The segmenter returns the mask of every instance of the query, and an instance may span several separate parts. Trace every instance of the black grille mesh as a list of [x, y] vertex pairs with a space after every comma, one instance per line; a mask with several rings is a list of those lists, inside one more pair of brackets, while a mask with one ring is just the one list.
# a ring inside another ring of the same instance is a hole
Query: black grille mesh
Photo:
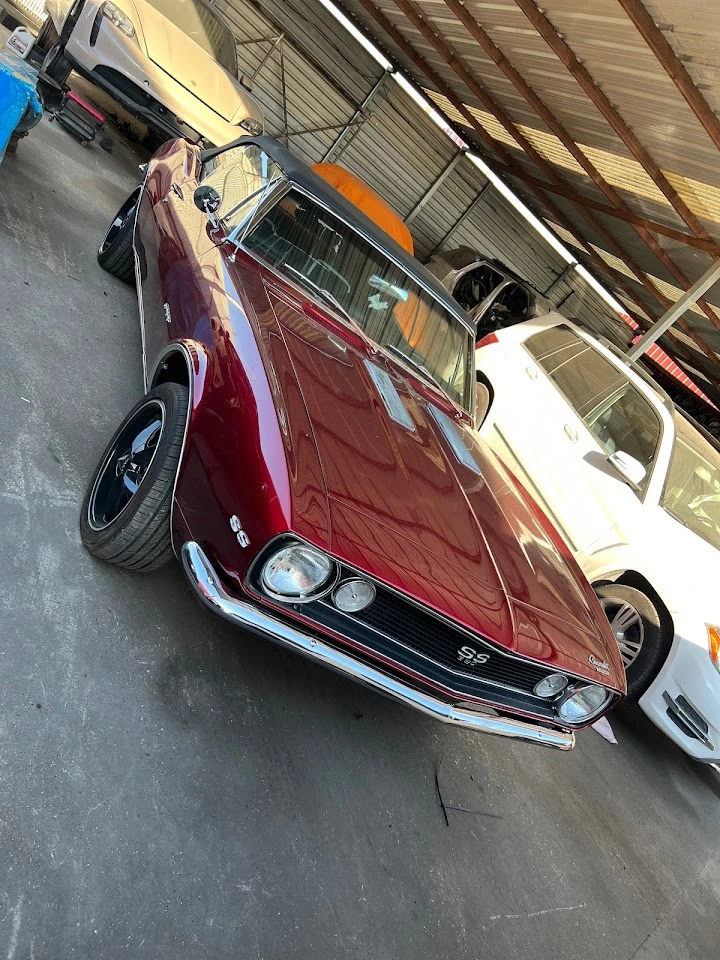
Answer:
[[[506, 685], [531, 694], [534, 686], [550, 673], [549, 669], [507, 656], [478, 638], [474, 638], [389, 591], [379, 588], [374, 602], [364, 610], [352, 615], [354, 619], [402, 644], [419, 654], [447, 668], [473, 677]], [[489, 653], [489, 660], [483, 664], [467, 665], [457, 656], [461, 646], [469, 646], [481, 653]]]

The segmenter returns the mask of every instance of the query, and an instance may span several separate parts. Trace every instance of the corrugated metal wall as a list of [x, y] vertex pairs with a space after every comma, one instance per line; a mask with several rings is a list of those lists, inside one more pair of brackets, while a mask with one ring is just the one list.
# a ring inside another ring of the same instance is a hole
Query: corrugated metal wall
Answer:
[[[264, 108], [268, 133], [283, 139], [286, 134], [291, 149], [310, 163], [322, 158], [380, 78], [383, 70], [315, 0], [217, 0], [212, 4], [230, 23], [239, 42], [238, 53], [243, 74], [250, 75], [257, 69], [279, 35], [283, 33], [284, 89], [279, 45], [254, 80], [253, 92]], [[368, 182], [403, 218], [409, 214], [457, 153], [457, 148], [389, 77], [374, 100], [363, 122], [352, 130], [335, 159]], [[545, 292], [562, 273], [566, 263], [541, 239], [506, 200], [490, 187], [449, 241], [450, 248], [464, 244], [501, 260]], [[466, 160], [462, 160], [410, 224], [418, 257], [425, 261], [486, 184], [481, 172]], [[551, 298], [568, 315], [601, 328], [614, 316], [602, 299], [573, 271], [552, 290]]]

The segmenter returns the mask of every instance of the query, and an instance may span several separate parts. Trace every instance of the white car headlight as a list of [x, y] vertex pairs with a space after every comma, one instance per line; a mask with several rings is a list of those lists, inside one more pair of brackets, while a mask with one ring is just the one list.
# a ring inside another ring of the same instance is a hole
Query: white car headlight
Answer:
[[711, 625], [707, 625], [708, 640], [710, 657], [716, 669], [720, 672], [720, 627]]
[[261, 570], [260, 581], [263, 589], [270, 597], [287, 602], [308, 602], [329, 591], [336, 581], [338, 572], [335, 562], [325, 554], [309, 545], [299, 543], [283, 547], [267, 559]]
[[573, 687], [570, 693], [558, 707], [558, 715], [562, 721], [572, 724], [578, 724], [589, 720], [601, 712], [608, 703], [611, 696], [610, 692], [601, 686], [593, 684], [586, 684]]
[[131, 38], [135, 35], [135, 29], [133, 23], [121, 9], [113, 3], [109, 2], [105, 2], [101, 9], [102, 15], [109, 20], [122, 32], [127, 36]]
[[264, 127], [263, 123], [253, 118], [246, 118], [238, 124], [240, 127], [252, 136], [258, 136], [262, 135], [264, 131]]

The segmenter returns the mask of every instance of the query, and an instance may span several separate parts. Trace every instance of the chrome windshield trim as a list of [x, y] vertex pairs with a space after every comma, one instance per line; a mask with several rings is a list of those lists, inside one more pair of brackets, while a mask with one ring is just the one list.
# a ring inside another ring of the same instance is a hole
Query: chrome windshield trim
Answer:
[[527, 722], [472, 711], [438, 700], [430, 694], [417, 690], [344, 652], [281, 621], [250, 603], [236, 599], [227, 594], [207, 556], [197, 543], [190, 541], [182, 546], [182, 561], [185, 572], [196, 594], [202, 602], [223, 618], [323, 664], [341, 674], [407, 705], [435, 719], [467, 729], [567, 751], [574, 747], [574, 734], [570, 731], [558, 730]]

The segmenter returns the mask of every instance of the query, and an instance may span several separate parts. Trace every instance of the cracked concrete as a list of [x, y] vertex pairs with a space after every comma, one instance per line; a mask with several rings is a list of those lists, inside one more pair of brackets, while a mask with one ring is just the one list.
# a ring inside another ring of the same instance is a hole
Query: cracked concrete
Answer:
[[[81, 549], [76, 522], [84, 484], [113, 427], [141, 392], [141, 348], [134, 293], [97, 267], [95, 248], [111, 216], [135, 183], [137, 156], [117, 138], [113, 155], [80, 147], [61, 129], [44, 121], [0, 167], [0, 570], [0, 954], [10, 960], [263, 958], [267, 960], [478, 960], [694, 960], [719, 958], [720, 782], [715, 771], [694, 765], [633, 709], [613, 719], [617, 748], [588, 731], [567, 756], [447, 729], [214, 619], [196, 605], [176, 564], [143, 578], [95, 561]], [[493, 814], [484, 817], [450, 808], [447, 827], [437, 800], [434, 777], [441, 756], [442, 793], [447, 803]]]

